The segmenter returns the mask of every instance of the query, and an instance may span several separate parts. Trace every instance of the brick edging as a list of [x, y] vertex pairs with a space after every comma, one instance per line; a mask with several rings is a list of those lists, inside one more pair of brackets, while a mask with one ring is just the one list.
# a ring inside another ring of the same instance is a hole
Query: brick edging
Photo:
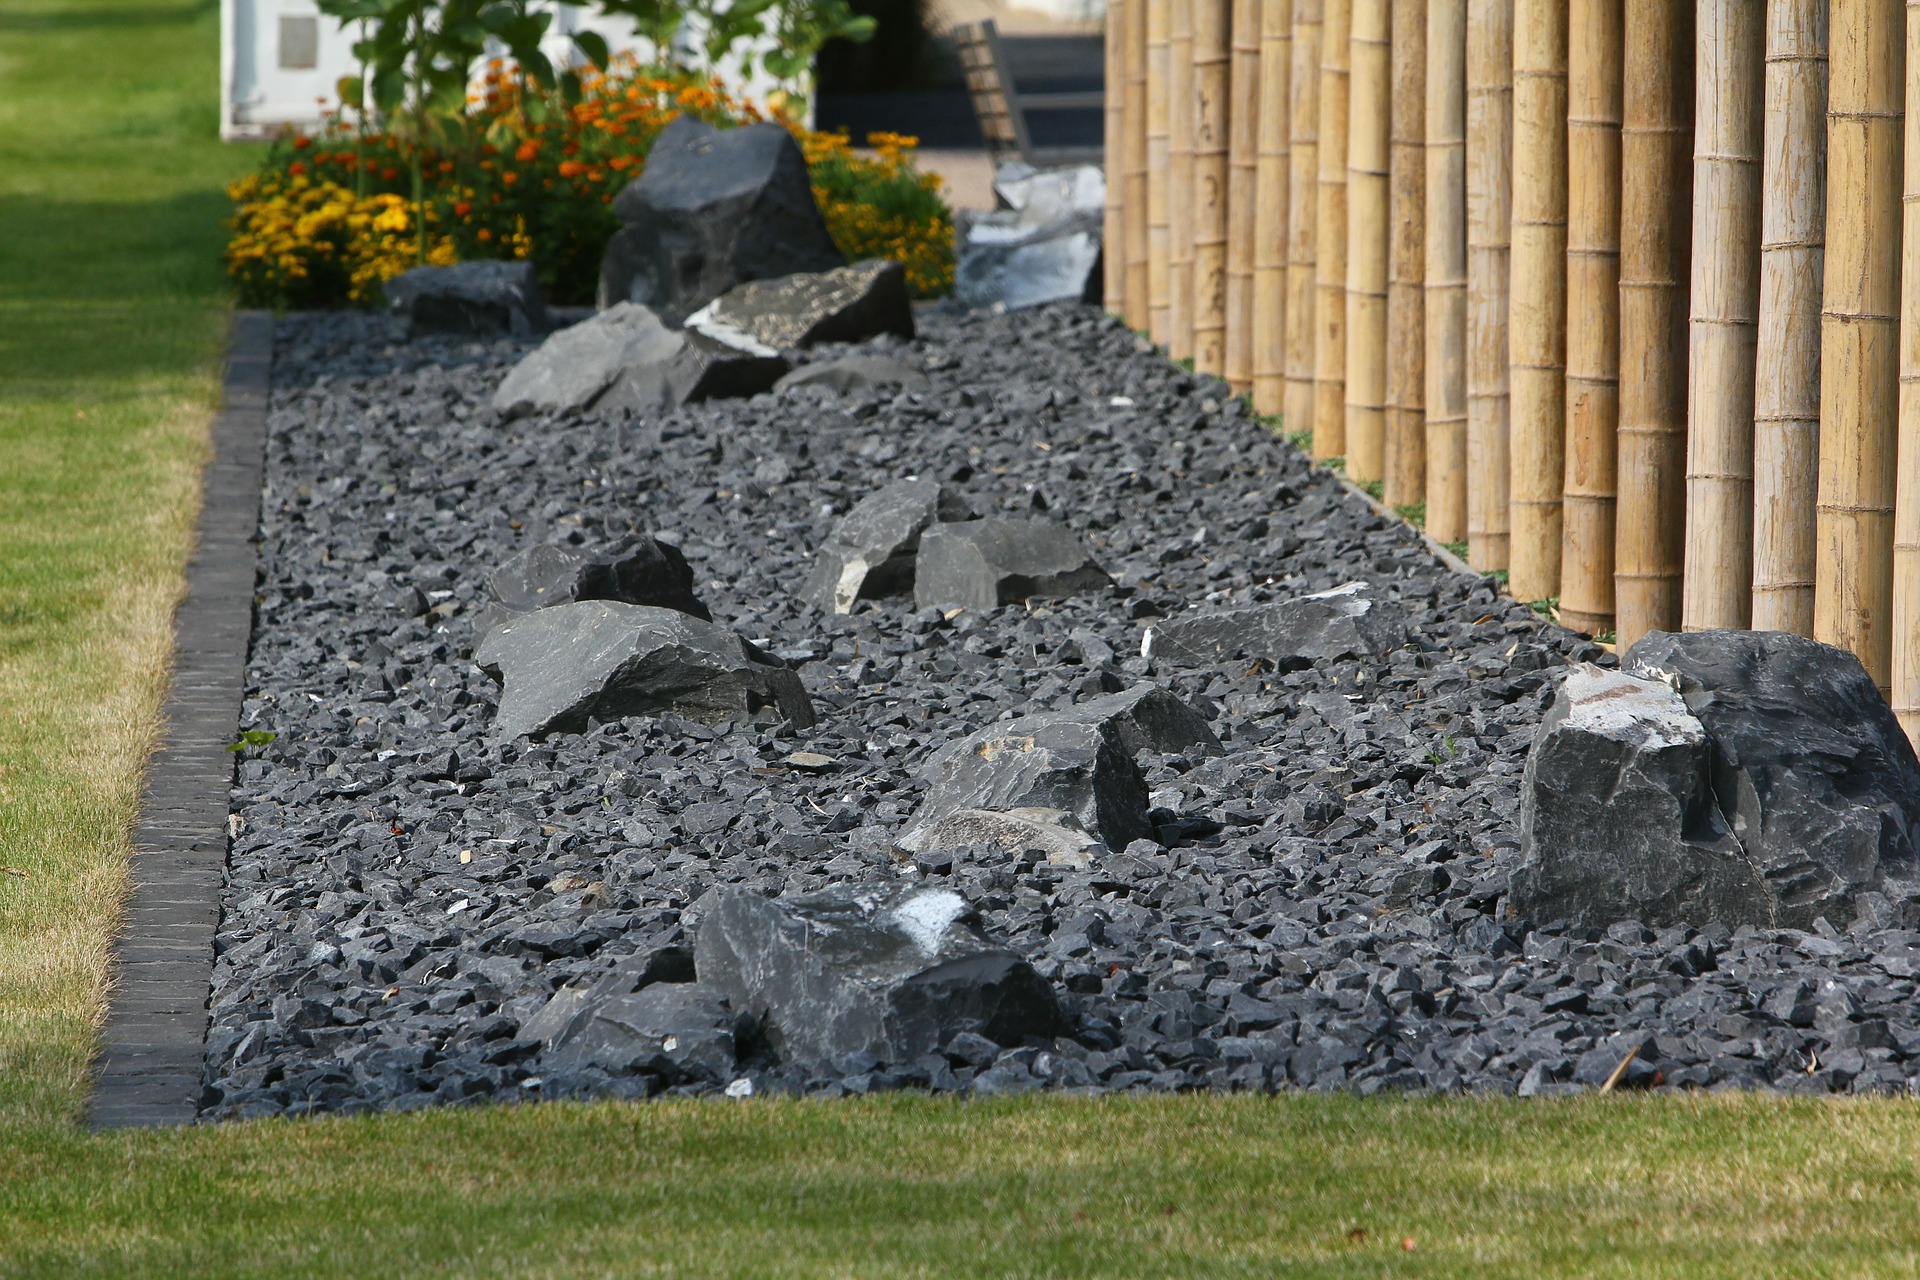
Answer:
[[212, 428], [212, 455], [205, 469], [196, 545], [187, 568], [185, 595], [175, 617], [173, 678], [164, 708], [163, 742], [146, 770], [142, 800], [133, 834], [132, 897], [114, 955], [115, 982], [94, 1077], [88, 1120], [95, 1129], [185, 1124], [195, 1120], [202, 1085], [208, 999], [228, 842], [228, 817], [235, 756], [226, 749], [238, 732], [252, 619], [273, 323], [268, 312], [241, 311], [233, 319], [223, 377], [223, 404]]

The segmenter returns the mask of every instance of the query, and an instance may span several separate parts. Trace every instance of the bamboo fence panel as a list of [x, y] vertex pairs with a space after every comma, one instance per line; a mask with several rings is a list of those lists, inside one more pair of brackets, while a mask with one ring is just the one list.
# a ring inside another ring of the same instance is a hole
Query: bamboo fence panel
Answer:
[[1170, 239], [1168, 353], [1174, 360], [1190, 360], [1193, 354], [1196, 114], [1194, 80], [1194, 0], [1175, 0], [1171, 11], [1169, 45], [1169, 104], [1170, 138], [1168, 178], [1170, 189]]
[[1621, 356], [1615, 592], [1617, 644], [1622, 652], [1651, 629], [1676, 630], [1679, 624], [1684, 502], [1688, 261], [1691, 220], [1691, 129], [1694, 49], [1692, 5], [1662, 0], [1627, 0], [1623, 68], [1620, 330]]
[[1514, 0], [1469, 0], [1467, 46], [1467, 241], [1468, 563], [1488, 573], [1507, 568], [1510, 547], [1508, 494], [1510, 464], [1508, 351], [1513, 117], [1512, 56]]
[[1169, 37], [1173, 0], [1145, 0], [1147, 17], [1146, 129], [1149, 208], [1149, 337], [1156, 345], [1168, 342], [1171, 299], [1171, 269], [1170, 188], [1167, 178], [1170, 156]]
[[1619, 361], [1619, 259], [1622, 0], [1571, 0], [1569, 58], [1566, 434], [1560, 620], [1575, 630], [1597, 635], [1612, 626]]
[[1751, 619], [1753, 423], [1759, 294], [1762, 119], [1764, 88], [1764, 0], [1699, 0], [1697, 7], [1695, 143], [1690, 311], [1687, 490], [1682, 603], [1683, 629], [1745, 628]]
[[1443, 544], [1458, 544], [1467, 538], [1466, 494], [1467, 436], [1466, 371], [1467, 258], [1466, 243], [1466, 0], [1428, 0], [1426, 113], [1425, 368], [1426, 454], [1425, 495], [1427, 532]]
[[1194, 130], [1192, 307], [1193, 355], [1196, 372], [1217, 376], [1224, 373], [1226, 356], [1228, 241], [1229, 236], [1231, 0], [1194, 0]]
[[1537, 600], [1559, 595], [1564, 438], [1566, 323], [1567, 11], [1564, 0], [1516, 0], [1514, 30], [1514, 127], [1512, 240], [1509, 347], [1512, 405], [1511, 432], [1509, 588], [1519, 600]]
[[1822, 402], [1816, 525], [1815, 638], [1854, 651], [1882, 691], [1890, 689], [1892, 537], [1898, 431], [1900, 278], [1904, 45], [1900, 0], [1832, 0], [1829, 11], [1830, 33], [1826, 252], [1822, 330]]
[[1384, 408], [1386, 391], [1390, 109], [1391, 87], [1390, 42], [1390, 0], [1354, 0], [1351, 7], [1349, 128], [1347, 169], [1348, 209], [1346, 314], [1346, 471], [1355, 481], [1381, 481], [1384, 468]]
[[1253, 383], [1254, 285], [1258, 252], [1255, 236], [1261, 199], [1259, 187], [1262, 36], [1258, 0], [1232, 0], [1229, 122], [1224, 376], [1234, 394], [1250, 392]]
[[1284, 427], [1292, 435], [1315, 433], [1316, 357], [1319, 335], [1317, 309], [1317, 279], [1320, 66], [1323, 22], [1322, 0], [1294, 0], [1288, 115], [1288, 202], [1285, 346]]
[[[1906, 88], [1905, 115], [1902, 308], [1899, 423], [1896, 462], [1897, 487], [1892, 562], [1891, 701], [1900, 723], [1915, 746], [1920, 748], [1920, 85], [1909, 75]], [[1905, 50], [1908, 67], [1920, 69], [1920, 0], [1907, 0]]]
[[1250, 286], [1250, 375], [1253, 407], [1259, 415], [1280, 415], [1285, 407], [1286, 349], [1294, 326], [1305, 319], [1294, 312], [1288, 284], [1290, 257], [1291, 160], [1288, 111], [1292, 98], [1293, 0], [1256, 0], [1259, 44], [1258, 160], [1255, 188], [1253, 277]]
[[1124, 247], [1126, 265], [1124, 322], [1135, 331], [1145, 331], [1149, 326], [1148, 223], [1146, 89], [1146, 11], [1150, 0], [1124, 0], [1123, 16], [1124, 96], [1124, 139], [1121, 153]]
[[1312, 452], [1321, 459], [1342, 456], [1346, 451], [1346, 388], [1347, 182], [1351, 15], [1351, 0], [1324, 0], [1322, 12], [1316, 221], [1316, 273], [1313, 431]]
[[1386, 350], [1387, 355], [1383, 498], [1395, 508], [1422, 503], [1425, 497], [1425, 398], [1426, 160], [1427, 0], [1392, 0], [1389, 245]]
[[[1110, 0], [1104, 30], [1104, 115], [1103, 156], [1118, 160], [1124, 148], [1124, 40], [1126, 0]], [[1123, 314], [1126, 269], [1123, 195], [1117, 190], [1110, 189], [1103, 210], [1102, 301], [1109, 313]], [[1117, 172], [1120, 166], [1110, 163], [1108, 172]]]
[[1820, 329], [1825, 225], [1827, 68], [1827, 0], [1769, 0], [1766, 50], [1761, 277], [1755, 387], [1752, 627], [1809, 636], [1813, 634], [1815, 502], [1820, 403]]

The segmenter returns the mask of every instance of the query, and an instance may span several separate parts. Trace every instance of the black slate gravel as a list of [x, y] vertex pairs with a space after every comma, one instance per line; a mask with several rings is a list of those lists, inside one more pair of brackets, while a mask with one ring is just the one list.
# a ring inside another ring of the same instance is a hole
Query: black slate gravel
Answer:
[[[596, 977], [619, 957], [690, 946], [705, 893], [719, 883], [789, 894], [835, 883], [922, 875], [956, 887], [1066, 995], [1075, 1036], [1003, 1052], [976, 1035], [908, 1068], [749, 1059], [738, 1073], [755, 1091], [1312, 1089], [1560, 1092], [1596, 1087], [1635, 1049], [1623, 1086], [1902, 1091], [1920, 1071], [1920, 935], [1858, 926], [1846, 932], [1530, 928], [1503, 913], [1521, 768], [1559, 666], [1600, 652], [1473, 577], [1457, 575], [1259, 424], [1215, 382], [1181, 373], [1094, 310], [1066, 306], [1006, 315], [923, 313], [919, 340], [880, 346], [928, 369], [931, 391], [702, 403], [644, 423], [594, 415], [502, 421], [486, 403], [525, 342], [429, 338], [409, 345], [379, 316], [294, 316], [278, 327], [255, 632], [243, 726], [279, 735], [243, 757], [233, 800], [237, 820], [213, 986], [204, 1116], [345, 1111], [582, 1094], [637, 1095], [720, 1087], [549, 1066], [521, 1027], [562, 983]], [[487, 571], [541, 539], [603, 546], [652, 532], [682, 547], [714, 616], [798, 667], [822, 721], [808, 732], [639, 718], [538, 744], [489, 740], [497, 691], [469, 657]], [[1143, 756], [1162, 844], [1139, 840], [1092, 871], [891, 850], [926, 787], [919, 771], [932, 749], [1005, 717], [1152, 680], [1211, 714], [1223, 757]], [[912, 474], [948, 482], [984, 514], [1053, 516], [1079, 531], [1118, 585], [1095, 595], [946, 618], [894, 599], [831, 618], [796, 595], [834, 518], [880, 485]], [[1406, 612], [1413, 639], [1384, 665], [1345, 661], [1282, 675], [1241, 662], [1193, 669], [1137, 657], [1145, 624], [1180, 609], [1278, 600], [1358, 578]], [[832, 758], [827, 768], [789, 766], [796, 750]]]

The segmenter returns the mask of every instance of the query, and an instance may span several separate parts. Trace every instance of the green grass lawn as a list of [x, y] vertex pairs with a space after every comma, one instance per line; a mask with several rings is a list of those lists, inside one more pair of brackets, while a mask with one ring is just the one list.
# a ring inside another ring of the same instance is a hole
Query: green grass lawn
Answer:
[[0, 1278], [40, 1276], [1149, 1276], [1882, 1276], [1920, 1273], [1920, 1105], [1759, 1098], [1387, 1101], [1318, 1097], [961, 1102], [898, 1098], [862, 1102], [550, 1106], [93, 1136], [76, 1128], [106, 985], [107, 944], [125, 888], [126, 837], [164, 683], [168, 621], [187, 549], [227, 304], [218, 268], [224, 183], [252, 158], [214, 141], [218, 21], [213, 0], [0, 0]]

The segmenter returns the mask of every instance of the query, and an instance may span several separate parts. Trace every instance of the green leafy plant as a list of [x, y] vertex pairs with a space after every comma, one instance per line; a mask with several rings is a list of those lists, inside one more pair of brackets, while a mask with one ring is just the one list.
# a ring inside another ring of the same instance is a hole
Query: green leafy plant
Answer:
[[260, 748], [269, 745], [277, 740], [277, 733], [263, 730], [249, 729], [241, 732], [238, 740], [227, 745], [225, 749], [230, 752], [237, 753], [250, 748]]
[[1287, 433], [1285, 437], [1287, 443], [1296, 449], [1311, 456], [1311, 451], [1313, 436], [1311, 428]]

